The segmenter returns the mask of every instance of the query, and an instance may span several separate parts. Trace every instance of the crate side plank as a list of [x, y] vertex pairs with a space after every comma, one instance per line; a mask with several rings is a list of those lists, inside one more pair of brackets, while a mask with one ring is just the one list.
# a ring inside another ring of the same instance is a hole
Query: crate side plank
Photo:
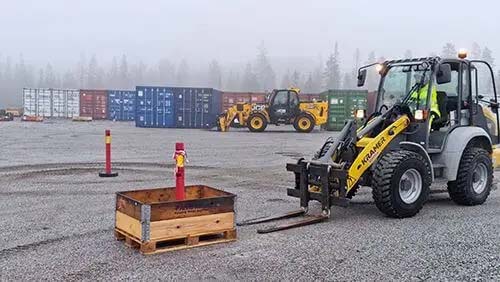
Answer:
[[116, 228], [120, 229], [129, 234], [136, 237], [136, 238], [141, 239], [142, 237], [142, 229], [141, 222], [138, 220], [134, 218], [119, 211], [116, 211], [116, 217], [115, 222]]
[[116, 211], [119, 211], [125, 214], [138, 220], [142, 219], [141, 218], [141, 207], [142, 205], [138, 202], [130, 198], [119, 193], [117, 193], [116, 198]]
[[234, 228], [234, 215], [233, 211], [228, 213], [223, 213], [176, 219], [151, 222], [151, 240], [157, 240], [169, 238], [183, 237], [191, 235], [196, 235], [221, 231]]

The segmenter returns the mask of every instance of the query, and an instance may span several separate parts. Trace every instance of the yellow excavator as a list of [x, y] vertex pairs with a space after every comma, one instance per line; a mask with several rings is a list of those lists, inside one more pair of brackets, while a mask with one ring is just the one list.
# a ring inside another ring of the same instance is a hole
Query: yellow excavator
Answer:
[[293, 124], [296, 131], [306, 133], [311, 132], [315, 126], [327, 123], [328, 107], [328, 103], [324, 101], [300, 101], [299, 89], [295, 88], [274, 90], [267, 98], [267, 103], [263, 104], [243, 103], [237, 103], [220, 115], [217, 121], [217, 129], [223, 132], [228, 131], [230, 126], [248, 127], [251, 132], [263, 132], [269, 123], [277, 125], [284, 124]]
[[[456, 59], [445, 59], [434, 57], [394, 60], [362, 67], [358, 72], [358, 86], [364, 86], [368, 68], [375, 66], [380, 75], [376, 111], [359, 124], [354, 120], [348, 121], [343, 129], [336, 138], [328, 138], [318, 152], [309, 160], [301, 159], [296, 163], [290, 163], [285, 167], [295, 175], [295, 187], [288, 189], [287, 195], [300, 198], [300, 210], [281, 215], [248, 220], [238, 224], [247, 225], [303, 216], [301, 220], [258, 230], [259, 233], [267, 233], [320, 222], [329, 219], [331, 205], [347, 206], [359, 186], [371, 186], [375, 206], [388, 217], [403, 218], [415, 216], [423, 207], [429, 196], [431, 183], [440, 178], [446, 182], [449, 196], [456, 204], [469, 206], [480, 205], [486, 201], [492, 188], [493, 170], [500, 156], [500, 150], [495, 147], [500, 144], [498, 111], [499, 107], [493, 70], [486, 61], [467, 60], [464, 52]], [[308, 215], [308, 205], [311, 200], [320, 201], [322, 213], [317, 215]], [[489, 93], [480, 93], [479, 81], [490, 81]], [[361, 117], [365, 111], [359, 110], [356, 116]], [[487, 79], [482, 80], [481, 75], [487, 75]], [[487, 71], [478, 71], [479, 67]], [[436, 115], [437, 107], [440, 113]]]

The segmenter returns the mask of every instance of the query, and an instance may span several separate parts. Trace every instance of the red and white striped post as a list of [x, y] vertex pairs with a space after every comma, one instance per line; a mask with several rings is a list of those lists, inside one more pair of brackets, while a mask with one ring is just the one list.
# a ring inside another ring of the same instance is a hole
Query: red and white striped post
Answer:
[[114, 177], [118, 176], [118, 173], [112, 173], [111, 168], [111, 137], [110, 130], [105, 130], [105, 158], [106, 156], [105, 165], [105, 172], [98, 173], [100, 177]]
[[185, 174], [184, 167], [186, 160], [186, 154], [185, 150], [184, 143], [178, 142], [175, 145], [175, 149], [174, 158], [176, 165], [175, 169], [176, 185], [176, 200], [180, 201], [185, 199]]

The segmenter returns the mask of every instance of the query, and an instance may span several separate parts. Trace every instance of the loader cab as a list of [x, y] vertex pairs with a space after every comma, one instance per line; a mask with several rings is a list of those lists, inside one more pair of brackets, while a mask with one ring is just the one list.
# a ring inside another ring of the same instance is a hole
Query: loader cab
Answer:
[[471, 126], [478, 127], [484, 129], [489, 135], [493, 144], [498, 144], [498, 111], [493, 71], [488, 63], [483, 61], [471, 61], [463, 59], [445, 59], [440, 62], [441, 65], [449, 65], [451, 70], [451, 78], [449, 82], [443, 83], [436, 83], [437, 95], [437, 102], [441, 113], [441, 117], [433, 121], [430, 125], [431, 128], [428, 141], [430, 150], [440, 151], [443, 147], [449, 133], [458, 127]]
[[[391, 61], [385, 62], [379, 70], [381, 76], [378, 93], [376, 108], [378, 112], [383, 113], [397, 103], [403, 103], [409, 106], [413, 120], [410, 134], [405, 135], [406, 140], [421, 145], [431, 153], [441, 151], [449, 133], [459, 126], [476, 126], [484, 129], [490, 136], [494, 144], [499, 142], [496, 97], [493, 73], [490, 65], [483, 61], [471, 61], [463, 59], [441, 59], [436, 57], [430, 58]], [[360, 73], [359, 79], [366, 79], [366, 74]]]
[[298, 114], [299, 110], [299, 99], [297, 91], [293, 90], [283, 89], [281, 90], [274, 90], [271, 95], [269, 101], [269, 112], [270, 118], [272, 123], [284, 123], [289, 122], [292, 118]]

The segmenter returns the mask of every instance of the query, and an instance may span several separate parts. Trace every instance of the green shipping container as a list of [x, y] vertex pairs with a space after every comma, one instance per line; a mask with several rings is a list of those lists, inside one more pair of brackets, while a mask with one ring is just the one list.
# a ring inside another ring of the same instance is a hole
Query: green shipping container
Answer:
[[326, 130], [335, 131], [339, 131], [344, 127], [345, 121], [354, 118], [354, 111], [358, 109], [363, 109], [367, 110], [367, 100], [368, 90], [329, 90], [321, 93], [321, 98], [328, 102], [328, 118], [326, 126]]

